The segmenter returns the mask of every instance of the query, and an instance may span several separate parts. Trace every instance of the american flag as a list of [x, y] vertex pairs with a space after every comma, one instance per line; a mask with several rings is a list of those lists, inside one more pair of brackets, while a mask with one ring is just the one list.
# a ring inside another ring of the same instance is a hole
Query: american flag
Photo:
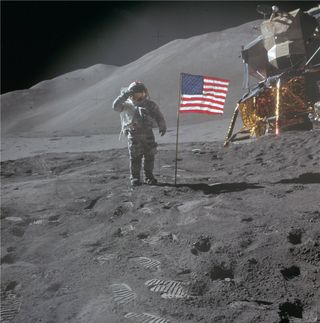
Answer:
[[181, 73], [181, 95], [180, 102], [179, 111], [185, 113], [193, 113], [216, 114], [223, 114], [224, 106], [228, 89], [229, 81], [224, 79], [214, 77], [195, 75]]

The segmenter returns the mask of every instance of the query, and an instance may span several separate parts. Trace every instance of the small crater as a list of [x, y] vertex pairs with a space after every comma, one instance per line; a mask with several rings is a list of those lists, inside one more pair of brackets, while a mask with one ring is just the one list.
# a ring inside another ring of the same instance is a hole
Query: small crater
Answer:
[[290, 322], [289, 317], [301, 318], [303, 317], [302, 312], [303, 314], [303, 307], [301, 301], [298, 299], [294, 299], [296, 300], [292, 303], [290, 302], [286, 302], [279, 305], [279, 311], [278, 313], [280, 318], [280, 322], [278, 323], [288, 323]]
[[208, 288], [207, 284], [205, 281], [201, 280], [197, 280], [193, 282], [190, 287], [189, 290], [190, 295], [195, 296], [202, 296], [207, 292]]
[[96, 204], [99, 200], [100, 198], [101, 200], [102, 196], [98, 196], [98, 197], [92, 200], [91, 200], [90, 204], [86, 207], [84, 208], [88, 210], [89, 210], [93, 209]]
[[287, 237], [289, 242], [292, 244], [297, 245], [297, 244], [301, 244], [302, 240], [301, 241], [302, 235], [302, 230], [298, 229], [294, 229], [290, 231]]
[[191, 272], [191, 270], [190, 269], [186, 269], [184, 270], [183, 270], [177, 273], [177, 275], [181, 275], [190, 274]]
[[48, 140], [50, 141], [57, 141], [63, 139], [60, 137], [53, 137]]
[[144, 239], [148, 238], [150, 234], [145, 232], [144, 232], [137, 234], [137, 238], [140, 239]]
[[84, 243], [83, 246], [89, 248], [96, 248], [101, 247], [101, 242], [99, 241], [95, 241], [97, 242], [92, 242]]
[[15, 289], [17, 287], [18, 283], [19, 282], [13, 281], [12, 281], [8, 283], [6, 287], [5, 291], [8, 292]]
[[253, 218], [251, 217], [247, 217], [249, 218], [245, 218], [241, 219], [241, 222], [252, 222], [253, 220]]
[[16, 247], [11, 246], [7, 248], [7, 252], [10, 252], [8, 253], [13, 252], [16, 250]]
[[113, 216], [118, 217], [122, 216], [124, 213], [124, 208], [121, 206], [119, 206], [114, 210], [113, 215]]
[[255, 265], [259, 262], [254, 258], [250, 258], [249, 260], [248, 258], [248, 263], [251, 265]]
[[248, 238], [243, 240], [240, 242], [240, 246], [241, 248], [245, 248], [249, 247], [252, 243], [254, 241], [250, 238]]
[[8, 254], [2, 257], [1, 260], [1, 264], [12, 264], [16, 261], [15, 260], [14, 256], [10, 253], [11, 254]]
[[53, 293], [57, 292], [61, 287], [62, 284], [59, 282], [55, 283], [54, 283], [48, 287], [47, 291]]
[[24, 235], [25, 231], [25, 230], [16, 226], [12, 228], [11, 227], [10, 233], [11, 231], [11, 234], [18, 237], [22, 237]]
[[[193, 248], [191, 250], [195, 249], [194, 248], [198, 251], [203, 252], [208, 252], [210, 249], [211, 248], [210, 237], [202, 237], [202, 236], [194, 243], [193, 244]], [[192, 250], [191, 252], [193, 253]]]
[[63, 237], [61, 238], [66, 238], [70, 235], [69, 234], [66, 230], [66, 232], [59, 233], [59, 236]]
[[49, 222], [55, 222], [59, 220], [60, 216], [61, 215], [51, 215], [53, 216], [49, 216], [48, 219]]
[[198, 251], [195, 247], [192, 247], [190, 250], [193, 255], [198, 255], [199, 252]]
[[300, 275], [300, 268], [296, 266], [291, 266], [291, 267], [280, 270], [281, 273], [286, 280], [289, 280]]
[[226, 267], [224, 263], [220, 264], [222, 265], [216, 265], [210, 270], [209, 275], [212, 281], [213, 280], [223, 280], [227, 278], [231, 279], [235, 278], [234, 277], [233, 269], [231, 268]]
[[117, 237], [122, 237], [123, 235], [121, 228], [116, 229], [113, 233], [112, 236]]
[[172, 202], [168, 202], [164, 204], [162, 208], [165, 209], [170, 209], [177, 206], [178, 204], [179, 206], [179, 203], [175, 201], [170, 201]]

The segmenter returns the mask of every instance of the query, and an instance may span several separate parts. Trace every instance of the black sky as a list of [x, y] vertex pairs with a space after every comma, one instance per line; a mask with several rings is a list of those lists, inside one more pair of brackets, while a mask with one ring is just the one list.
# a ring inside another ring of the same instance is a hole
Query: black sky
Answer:
[[283, 1], [279, 2], [251, 1], [178, 1], [174, 2], [162, 1], [139, 2], [135, 1], [125, 2], [99, 1], [95, 2], [77, 1], [54, 1], [50, 2], [30, 1], [15, 2], [11, 1], [1, 1], [1, 93], [19, 89], [27, 88], [41, 81], [76, 69], [90, 66], [99, 63], [114, 65], [123, 65], [135, 60], [150, 51], [163, 45], [169, 41], [233, 27], [243, 23], [261, 18], [256, 9], [257, 4], [276, 4], [285, 10], [291, 10], [299, 7], [305, 10], [314, 6], [319, 2], [311, 1]]

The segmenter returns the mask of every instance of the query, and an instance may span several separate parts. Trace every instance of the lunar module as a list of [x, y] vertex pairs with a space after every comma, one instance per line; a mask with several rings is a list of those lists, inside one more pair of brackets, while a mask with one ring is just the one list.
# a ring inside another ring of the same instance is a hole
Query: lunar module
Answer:
[[[307, 130], [312, 129], [314, 120], [320, 120], [320, 6], [305, 12], [299, 9], [289, 12], [282, 12], [276, 6], [270, 7], [261, 5], [256, 9], [265, 16], [271, 16], [263, 21], [260, 27], [261, 33], [255, 40], [242, 48], [241, 54], [244, 65], [244, 86], [248, 91], [238, 102], [231, 120], [225, 142], [225, 146], [234, 141], [257, 137], [267, 134], [278, 134], [283, 131], [294, 130]], [[233, 133], [238, 115], [242, 118], [243, 127], [237, 132]], [[249, 83], [251, 79], [255, 80], [255, 84], [249, 88]]]

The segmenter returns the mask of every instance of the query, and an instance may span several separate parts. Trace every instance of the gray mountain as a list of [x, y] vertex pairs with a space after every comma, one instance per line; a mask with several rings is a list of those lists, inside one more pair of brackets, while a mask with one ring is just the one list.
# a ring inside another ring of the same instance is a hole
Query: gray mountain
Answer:
[[179, 87], [179, 77], [181, 72], [202, 75], [214, 76], [229, 79], [231, 82], [223, 116], [184, 115], [181, 119], [181, 124], [192, 124], [210, 120], [210, 118], [227, 118], [231, 116], [236, 103], [243, 93], [242, 86], [242, 61], [240, 57], [241, 46], [253, 40], [258, 34], [259, 21], [253, 21], [237, 27], [218, 32], [214, 32], [185, 39], [177, 39], [145, 55], [132, 63], [119, 67], [100, 64], [84, 69], [65, 74], [50, 80], [44, 81], [29, 89], [10, 92], [1, 96], [2, 134], [9, 135], [45, 136], [58, 135], [62, 136], [105, 133], [115, 133], [119, 131], [119, 116], [111, 108], [113, 100], [119, 93], [120, 89], [135, 80], [142, 80], [149, 89], [151, 98], [158, 103], [166, 118], [169, 126], [175, 126]]

